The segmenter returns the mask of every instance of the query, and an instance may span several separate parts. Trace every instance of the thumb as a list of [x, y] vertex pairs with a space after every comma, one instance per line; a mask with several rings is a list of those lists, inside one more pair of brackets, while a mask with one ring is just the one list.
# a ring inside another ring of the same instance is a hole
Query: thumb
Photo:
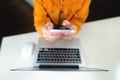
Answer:
[[48, 30], [53, 29], [53, 27], [54, 27], [52, 22], [48, 22], [46, 25], [46, 26]]
[[62, 25], [67, 27], [68, 25], [69, 27], [70, 23], [68, 20], [64, 20], [62, 24]]

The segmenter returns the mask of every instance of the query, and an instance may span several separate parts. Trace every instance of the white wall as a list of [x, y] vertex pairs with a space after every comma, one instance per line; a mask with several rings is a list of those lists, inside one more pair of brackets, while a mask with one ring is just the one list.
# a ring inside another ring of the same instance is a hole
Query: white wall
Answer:
[[25, 0], [30, 6], [34, 7], [33, 0]]

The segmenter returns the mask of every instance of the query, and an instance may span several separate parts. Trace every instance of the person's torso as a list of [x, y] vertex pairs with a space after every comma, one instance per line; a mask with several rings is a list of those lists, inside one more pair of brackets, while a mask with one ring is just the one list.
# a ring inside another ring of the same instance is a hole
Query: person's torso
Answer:
[[55, 25], [60, 25], [63, 20], [71, 20], [74, 15], [74, 13], [78, 11], [81, 7], [84, 0], [42, 0], [43, 2], [43, 6], [46, 11], [48, 15], [48, 16]]

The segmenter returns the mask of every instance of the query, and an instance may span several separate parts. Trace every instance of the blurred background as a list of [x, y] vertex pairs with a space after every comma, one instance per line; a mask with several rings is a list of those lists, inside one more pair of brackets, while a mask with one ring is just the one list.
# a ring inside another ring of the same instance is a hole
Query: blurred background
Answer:
[[[33, 24], [33, 5], [32, 0], [0, 0], [0, 43], [1, 45], [2, 37], [7, 36], [19, 34], [30, 32], [36, 31], [35, 30]], [[92, 0], [92, 2], [90, 6], [90, 12], [88, 17], [86, 21], [87, 22], [103, 19], [115, 17], [120, 16], [120, 0]]]

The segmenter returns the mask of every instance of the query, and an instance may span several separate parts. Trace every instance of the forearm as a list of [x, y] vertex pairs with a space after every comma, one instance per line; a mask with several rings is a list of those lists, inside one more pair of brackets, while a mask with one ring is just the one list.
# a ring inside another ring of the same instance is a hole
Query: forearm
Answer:
[[42, 30], [45, 24], [51, 20], [47, 17], [47, 13], [45, 9], [44, 8], [42, 0], [33, 0], [34, 2], [34, 15], [33, 13], [34, 17], [34, 26], [37, 31], [41, 36], [42, 34]]
[[76, 28], [77, 32], [77, 33], [81, 30], [82, 26], [82, 25], [85, 21], [88, 16], [89, 12], [89, 7], [91, 0], [85, 0], [82, 5], [80, 9], [77, 11], [76, 12], [71, 19], [70, 22], [75, 25], [77, 29]]

